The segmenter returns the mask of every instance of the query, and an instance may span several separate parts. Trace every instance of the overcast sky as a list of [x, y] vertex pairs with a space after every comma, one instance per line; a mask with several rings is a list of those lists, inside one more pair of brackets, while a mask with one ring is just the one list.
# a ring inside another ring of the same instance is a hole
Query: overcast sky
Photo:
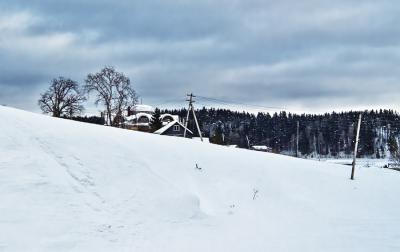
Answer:
[[[39, 94], [47, 88], [51, 79], [58, 76], [70, 77], [82, 83], [88, 73], [97, 71], [106, 65], [112, 65], [129, 76], [135, 88], [146, 103], [183, 106], [185, 93], [190, 92], [205, 96], [244, 103], [287, 108], [292, 111], [318, 112], [337, 110], [372, 108], [392, 108], [400, 111], [400, 4], [397, 0], [387, 1], [337, 0], [333, 1], [315, 0], [282, 0], [278, 1], [260, 0], [255, 1], [215, 0], [190, 1], [180, 0], [141, 1], [125, 0], [70, 0], [66, 1], [42, 0], [1, 0], [0, 5], [0, 103], [38, 112], [37, 101]], [[181, 105], [176, 99], [182, 99]]]

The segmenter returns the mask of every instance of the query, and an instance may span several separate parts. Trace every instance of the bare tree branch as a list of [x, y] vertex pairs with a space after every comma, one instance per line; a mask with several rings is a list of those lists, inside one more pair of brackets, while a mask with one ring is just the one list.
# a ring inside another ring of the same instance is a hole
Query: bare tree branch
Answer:
[[41, 94], [38, 104], [43, 112], [44, 113], [51, 113], [55, 117], [60, 117], [64, 115], [68, 116], [72, 116], [76, 114], [80, 114], [84, 109], [82, 104], [86, 99], [82, 94], [79, 89], [77, 82], [63, 77], [58, 77], [60, 78], [53, 79], [49, 88], [45, 93]]
[[99, 73], [89, 74], [85, 80], [86, 84], [84, 88], [86, 93], [96, 93], [95, 105], [102, 103], [105, 107], [107, 118], [107, 124], [114, 126], [118, 126], [122, 122], [123, 112], [128, 106], [136, 104], [137, 100], [136, 94], [130, 83], [130, 79], [122, 73], [118, 72], [112, 66], [105, 66]]

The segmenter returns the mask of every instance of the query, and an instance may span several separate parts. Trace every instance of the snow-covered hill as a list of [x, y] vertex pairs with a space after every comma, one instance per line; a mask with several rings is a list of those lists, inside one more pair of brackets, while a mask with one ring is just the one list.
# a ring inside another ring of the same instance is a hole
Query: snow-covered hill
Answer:
[[297, 159], [271, 154], [223, 147], [186, 139], [155, 135], [53, 118], [0, 106], [0, 251], [228, 251], [400, 251], [400, 202], [398, 198], [400, 190], [400, 173], [384, 169], [357, 169], [355, 181], [349, 180], [350, 167]]

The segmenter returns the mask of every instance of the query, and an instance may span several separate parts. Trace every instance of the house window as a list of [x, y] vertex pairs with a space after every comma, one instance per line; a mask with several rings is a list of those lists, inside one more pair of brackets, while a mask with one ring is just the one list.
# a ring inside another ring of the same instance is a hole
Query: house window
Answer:
[[149, 119], [145, 116], [140, 116], [138, 119], [138, 123], [149, 123]]
[[173, 127], [173, 131], [180, 131], [180, 126], [178, 125], [174, 125]]

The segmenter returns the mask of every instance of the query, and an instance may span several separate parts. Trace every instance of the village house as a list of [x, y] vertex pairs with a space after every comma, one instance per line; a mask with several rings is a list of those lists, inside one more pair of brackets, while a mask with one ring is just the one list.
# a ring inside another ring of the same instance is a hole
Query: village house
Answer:
[[186, 137], [192, 138], [194, 134], [193, 133], [193, 132], [188, 129], [180, 122], [175, 120], [170, 122], [158, 130], [154, 132], [154, 134], [165, 135], [173, 136], [182, 137], [184, 136], [184, 132], [185, 128], [186, 128]]
[[[128, 129], [142, 131], [146, 132], [150, 132], [150, 122], [155, 110], [152, 106], [141, 104], [132, 107], [128, 107], [127, 114], [125, 118], [125, 122], [123, 124], [124, 127]], [[179, 121], [179, 116], [175, 115], [167, 114], [161, 114], [161, 120], [164, 126], [173, 121]]]

